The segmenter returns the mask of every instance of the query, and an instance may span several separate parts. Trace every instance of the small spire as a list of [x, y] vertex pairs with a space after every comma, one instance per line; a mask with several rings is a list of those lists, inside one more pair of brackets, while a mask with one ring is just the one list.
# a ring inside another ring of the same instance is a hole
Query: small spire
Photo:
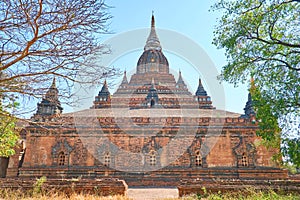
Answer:
[[203, 86], [200, 77], [199, 79], [199, 83], [198, 88], [196, 92], [196, 96], [207, 96], [207, 92], [205, 90]]
[[179, 75], [178, 80], [176, 84], [179, 85], [185, 85], [185, 84], [182, 77], [181, 70], [179, 70]]
[[108, 88], [107, 82], [105, 78], [105, 80], [103, 86], [104, 88]]
[[51, 85], [46, 93], [44, 98], [50, 101], [54, 102], [58, 102], [58, 90], [56, 86], [56, 78], [54, 77]]
[[245, 106], [244, 109], [244, 114], [240, 116], [243, 118], [250, 118], [250, 117], [255, 115], [255, 112], [253, 108], [253, 105], [251, 93], [249, 91], [248, 96], [248, 101], [247, 101]]
[[58, 90], [56, 87], [56, 80], [54, 76], [52, 83], [42, 100], [41, 103], [38, 103], [37, 112], [34, 116], [34, 118], [38, 116], [49, 116], [55, 114], [61, 114], [63, 109], [61, 106], [61, 104], [58, 98]]
[[98, 96], [110, 96], [110, 92], [109, 92], [106, 79], [105, 80], [102, 87], [100, 92], [99, 92]]
[[126, 74], [126, 69], [124, 72], [123, 79], [121, 84], [124, 85], [124, 84], [128, 84], [128, 82]]
[[50, 88], [56, 88], [56, 77], [54, 77], [51, 85]]
[[179, 81], [183, 81], [182, 78], [181, 70], [179, 70], [179, 76], [178, 81], [181, 80]]
[[248, 95], [248, 99], [244, 108], [244, 114], [240, 116], [243, 118], [250, 118], [251, 116], [255, 116], [256, 113], [255, 112], [253, 106], [252, 96], [250, 90], [251, 92], [251, 88], [252, 90], [254, 86], [255, 88], [254, 79], [251, 75], [250, 82], [250, 87]]

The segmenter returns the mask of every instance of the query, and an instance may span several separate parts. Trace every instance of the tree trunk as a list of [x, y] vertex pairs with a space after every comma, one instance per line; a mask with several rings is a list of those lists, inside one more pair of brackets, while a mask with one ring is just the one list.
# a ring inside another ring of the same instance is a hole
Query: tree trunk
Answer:
[[10, 158], [4, 157], [0, 157], [0, 178], [5, 178], [6, 176], [6, 172], [8, 167], [9, 159]]

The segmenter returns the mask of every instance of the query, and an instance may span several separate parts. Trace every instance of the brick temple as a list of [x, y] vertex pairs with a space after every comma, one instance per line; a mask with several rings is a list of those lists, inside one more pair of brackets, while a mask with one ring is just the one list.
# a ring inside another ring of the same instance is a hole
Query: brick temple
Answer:
[[152, 16], [150, 33], [144, 47], [144, 51], [138, 60], [135, 73], [129, 78], [124, 71], [123, 80], [114, 94], [109, 93], [109, 85], [105, 81], [91, 105], [90, 109], [64, 114], [59, 99], [59, 93], [54, 79], [52, 84], [47, 93], [37, 107], [37, 111], [31, 119], [31, 123], [22, 131], [23, 145], [16, 156], [10, 158], [7, 176], [26, 178], [45, 176], [49, 178], [118, 178], [126, 181], [129, 186], [174, 186], [184, 179], [234, 179], [245, 180], [254, 179], [258, 180], [287, 178], [287, 171], [280, 169], [271, 157], [280, 150], [264, 147], [261, 143], [261, 138], [255, 135], [258, 127], [252, 105], [250, 93], [242, 114], [217, 109], [213, 104], [213, 100], [208, 94], [200, 79], [195, 81], [200, 82], [196, 91], [189, 90], [180, 71], [177, 81], [170, 71], [168, 60], [164, 54], [158, 37], [156, 33], [154, 16]]

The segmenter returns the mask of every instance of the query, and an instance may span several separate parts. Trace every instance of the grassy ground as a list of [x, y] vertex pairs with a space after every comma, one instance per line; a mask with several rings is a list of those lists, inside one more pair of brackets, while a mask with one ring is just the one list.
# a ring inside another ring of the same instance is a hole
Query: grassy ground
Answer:
[[[278, 194], [272, 191], [266, 192], [260, 192], [246, 191], [249, 192], [246, 196], [244, 192], [238, 193], [232, 193], [220, 194], [222, 193], [216, 194], [208, 194], [200, 196], [201, 195], [194, 195], [176, 199], [179, 200], [195, 200], [199, 199], [204, 200], [300, 200], [300, 198], [299, 194], [293, 194], [286, 195], [282, 194]], [[174, 199], [162, 199], [165, 200], [176, 200]]]
[[[200, 199], [205, 200], [300, 200], [300, 194], [289, 195], [285, 195], [276, 193], [272, 191], [266, 192], [257, 192], [250, 190], [246, 191], [247, 195], [245, 195], [245, 191], [238, 193], [216, 194], [194, 195], [189, 196], [180, 198], [176, 198], [160, 199], [163, 200], [196, 200]], [[28, 193], [26, 194], [20, 191], [0, 190], [0, 200], [46, 200], [50, 199], [55, 200], [132, 200], [128, 198], [123, 196], [113, 196], [105, 197], [90, 195], [79, 194], [75, 194], [68, 196], [63, 194], [59, 194], [54, 192], [46, 194], [38, 194]]]

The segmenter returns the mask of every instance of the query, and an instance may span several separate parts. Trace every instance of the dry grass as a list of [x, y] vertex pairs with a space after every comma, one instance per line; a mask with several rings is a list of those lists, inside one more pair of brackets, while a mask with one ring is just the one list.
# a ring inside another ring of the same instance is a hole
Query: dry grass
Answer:
[[[273, 191], [263, 192], [251, 190], [247, 191], [247, 195], [245, 195], [245, 191], [237, 192], [238, 193], [213, 194], [195, 195], [191, 195], [186, 197], [178, 198], [166, 198], [160, 200], [200, 200], [198, 199], [205, 200], [300, 200], [300, 195], [294, 195], [290, 194], [290, 195], [279, 194]], [[45, 194], [39, 194], [25, 193], [21, 191], [0, 190], [0, 200], [50, 200], [48, 199], [55, 200], [132, 200], [130, 198], [118, 195], [116, 196], [111, 196], [105, 197], [92, 195], [82, 194], [73, 194], [68, 196], [61, 193], [57, 193], [53, 192]]]
[[0, 200], [50, 200], [48, 199], [55, 200], [133, 200], [131, 199], [120, 195], [112, 196], [108, 196], [106, 197], [94, 195], [84, 194], [76, 194], [66, 195], [62, 193], [57, 193], [53, 192], [44, 194], [33, 194], [32, 192], [26, 193], [19, 191], [4, 190], [0, 190]]

